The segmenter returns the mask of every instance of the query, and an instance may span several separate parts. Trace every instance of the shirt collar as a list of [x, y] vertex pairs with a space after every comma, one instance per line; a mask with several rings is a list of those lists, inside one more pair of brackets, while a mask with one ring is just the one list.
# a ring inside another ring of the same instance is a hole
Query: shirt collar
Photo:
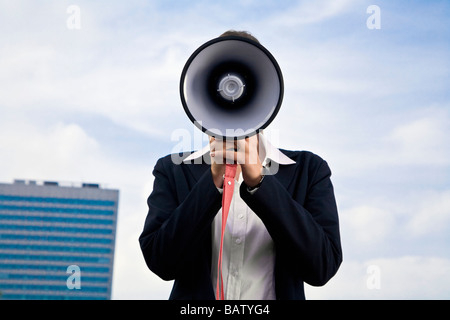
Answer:
[[[262, 152], [265, 154], [263, 162], [263, 165], [267, 163], [270, 160], [274, 161], [280, 164], [285, 165], [295, 164], [295, 162], [280, 151], [279, 149], [272, 145], [264, 135], [258, 132], [259, 137], [259, 141], [262, 145]], [[208, 143], [204, 148], [193, 153], [184, 159], [183, 162], [187, 162], [201, 157], [210, 151], [210, 147]]]

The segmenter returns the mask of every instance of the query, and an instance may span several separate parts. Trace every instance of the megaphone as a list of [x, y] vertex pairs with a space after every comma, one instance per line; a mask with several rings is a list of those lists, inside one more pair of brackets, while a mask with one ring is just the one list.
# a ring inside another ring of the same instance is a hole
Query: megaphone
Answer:
[[201, 46], [190, 56], [183, 69], [180, 82], [180, 95], [185, 112], [194, 125], [210, 136], [225, 139], [241, 139], [252, 136], [268, 126], [273, 120], [281, 107], [284, 88], [281, 70], [276, 60], [268, 50], [256, 41], [240, 36], [221, 36], [205, 43]]

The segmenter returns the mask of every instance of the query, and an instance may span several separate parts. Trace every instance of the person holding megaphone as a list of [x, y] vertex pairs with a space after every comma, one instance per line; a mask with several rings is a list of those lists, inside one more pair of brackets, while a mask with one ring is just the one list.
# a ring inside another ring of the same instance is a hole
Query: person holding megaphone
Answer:
[[139, 241], [144, 258], [150, 270], [164, 280], [175, 280], [169, 299], [267, 300], [284, 299], [305, 299], [304, 282], [317, 287], [324, 285], [335, 275], [342, 261], [338, 214], [331, 177], [331, 171], [326, 161], [311, 152], [278, 149], [271, 144], [262, 132], [275, 117], [281, 105], [283, 93], [283, 81], [280, 68], [271, 54], [250, 33], [242, 31], [227, 31], [219, 37], [209, 41], [195, 51], [184, 67], [180, 83], [181, 98], [185, 112], [193, 123], [210, 137], [210, 144], [200, 151], [165, 156], [157, 161], [153, 173], [155, 177], [153, 190], [148, 199], [148, 213]]

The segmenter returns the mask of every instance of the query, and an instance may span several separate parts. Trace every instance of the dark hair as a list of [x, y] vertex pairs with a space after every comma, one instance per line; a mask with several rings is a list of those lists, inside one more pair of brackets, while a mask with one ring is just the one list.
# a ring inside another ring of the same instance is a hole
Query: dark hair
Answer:
[[243, 37], [249, 39], [258, 43], [260, 43], [257, 38], [254, 37], [250, 32], [244, 31], [229, 30], [220, 35], [220, 37], [231, 36], [238, 36]]

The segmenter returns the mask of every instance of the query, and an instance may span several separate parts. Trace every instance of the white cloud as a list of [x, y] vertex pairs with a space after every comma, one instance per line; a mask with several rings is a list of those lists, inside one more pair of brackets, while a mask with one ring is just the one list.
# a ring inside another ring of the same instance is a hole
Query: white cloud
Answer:
[[75, 124], [65, 124], [60, 122], [48, 128], [43, 128], [29, 123], [21, 122], [11, 122], [9, 123], [2, 123], [2, 134], [0, 137], [0, 149], [5, 151], [0, 153], [1, 162], [3, 166], [3, 176], [7, 176], [26, 177], [38, 179], [44, 179], [47, 177], [61, 177], [61, 179], [68, 179], [76, 177], [87, 177], [93, 172], [88, 168], [91, 168], [99, 155], [99, 146], [96, 140], [88, 136], [82, 128]]
[[[133, 129], [155, 134], [164, 127], [152, 120], [156, 117], [164, 118], [168, 121], [175, 110], [182, 113], [177, 84], [181, 73], [184, 56], [183, 47], [175, 43], [169, 46], [148, 45], [138, 48], [131, 46], [112, 56], [99, 60], [84, 61], [77, 66], [71, 66], [69, 61], [73, 54], [60, 48], [41, 45], [18, 45], [7, 48], [4, 52], [1, 66], [0, 84], [8, 95], [0, 95], [0, 105], [4, 112], [14, 112], [20, 110], [34, 111], [39, 105], [39, 111], [43, 112], [55, 110], [59, 111], [97, 114], [128, 126]], [[142, 50], [149, 53], [145, 59], [141, 56], [134, 58], [133, 50]], [[62, 73], [61, 66], [70, 66]], [[90, 48], [85, 48], [85, 55]], [[78, 69], [85, 69], [81, 74]], [[91, 63], [95, 66], [88, 67]], [[129, 59], [123, 58], [129, 55]]]
[[295, 27], [300, 25], [318, 23], [347, 11], [350, 10], [355, 2], [354, 0], [321, 0], [319, 1], [300, 1], [297, 7], [277, 16], [272, 23], [286, 27]]
[[[5, 17], [14, 27], [13, 33], [15, 37], [8, 42], [1, 42], [2, 58], [0, 62], [0, 85], [6, 94], [0, 95], [0, 107], [3, 112], [13, 113], [19, 111], [32, 112], [39, 108], [40, 113], [52, 112], [71, 112], [83, 114], [95, 114], [112, 120], [116, 123], [147, 134], [157, 136], [167, 135], [167, 124], [176, 119], [184, 119], [179, 98], [178, 83], [182, 68], [197, 41], [193, 41], [198, 35], [187, 36], [179, 30], [167, 29], [163, 35], [161, 31], [162, 25], [157, 25], [158, 21], [149, 19], [147, 23], [148, 30], [143, 31], [142, 18], [147, 15], [152, 17], [152, 6], [146, 6], [144, 14], [140, 16], [138, 8], [124, 7], [117, 3], [98, 4], [80, 3], [82, 28], [78, 30], [68, 30], [65, 21], [68, 16], [66, 9], [69, 4], [37, 5], [29, 8], [25, 3], [19, 2], [14, 8], [7, 7], [17, 13], [18, 18]], [[130, 15], [126, 20], [134, 16], [141, 22], [128, 25], [118, 13], [124, 10]], [[19, 21], [30, 20], [34, 29]], [[111, 19], [117, 19], [117, 26], [111, 26]], [[175, 112], [180, 117], [172, 117]]]
[[422, 198], [419, 203], [414, 214], [408, 222], [406, 226], [407, 230], [416, 236], [436, 235], [450, 232], [450, 190], [445, 190], [441, 192], [433, 191], [426, 191], [421, 194]]
[[[429, 252], [437, 254], [445, 254], [445, 250], [442, 246], [448, 237], [450, 229], [450, 190], [446, 189], [441, 191], [421, 188], [414, 190], [403, 188], [403, 194], [393, 192], [394, 196], [388, 196], [391, 192], [387, 191], [382, 193], [369, 192], [365, 194], [354, 191], [350, 195], [348, 190], [337, 193], [338, 199], [345, 205], [339, 210], [342, 244], [344, 251], [344, 257], [346, 252], [365, 258], [376, 255], [401, 254], [405, 252], [414, 252], [422, 254]], [[345, 196], [340, 198], [340, 193]]]
[[[450, 279], [447, 275], [450, 270], [450, 260], [445, 258], [421, 256], [400, 256], [402, 257], [372, 259], [364, 261], [348, 260], [344, 260], [341, 268], [333, 279], [323, 287], [316, 287], [306, 286], [305, 290], [308, 299], [385, 299], [389, 300], [406, 299], [449, 299], [450, 295], [448, 289], [450, 285]], [[379, 289], [374, 284], [374, 280], [379, 280]], [[377, 269], [379, 272], [372, 272]], [[379, 279], [372, 278], [379, 276]]]
[[430, 114], [398, 126], [392, 131], [388, 138], [396, 150], [395, 159], [398, 163], [407, 164], [449, 165], [450, 161], [450, 154], [448, 146], [450, 145], [450, 115], [446, 112], [440, 111], [433, 108], [430, 110]]
[[343, 229], [343, 241], [347, 239], [349, 243], [355, 244], [359, 247], [372, 246], [377, 246], [385, 242], [389, 236], [393, 233], [396, 227], [395, 215], [388, 210], [369, 206], [363, 204], [363, 205], [352, 208], [348, 210], [341, 211], [340, 216], [341, 229]]

